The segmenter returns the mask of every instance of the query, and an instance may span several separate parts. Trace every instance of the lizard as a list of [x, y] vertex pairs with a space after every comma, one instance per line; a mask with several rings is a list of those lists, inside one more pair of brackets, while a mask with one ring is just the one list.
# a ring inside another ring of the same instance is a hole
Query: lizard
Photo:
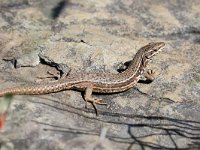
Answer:
[[146, 71], [145, 69], [151, 58], [159, 52], [165, 46], [165, 42], [151, 42], [138, 50], [134, 57], [130, 62], [129, 66], [123, 72], [119, 73], [110, 73], [106, 72], [102, 73], [92, 72], [80, 72], [70, 73], [65, 76], [61, 78], [57, 81], [52, 83], [35, 85], [19, 86], [4, 89], [0, 90], [0, 97], [8, 95], [35, 95], [53, 93], [62, 91], [67, 90], [74, 90], [83, 91], [84, 93], [83, 97], [86, 102], [91, 102], [94, 107], [97, 114], [97, 110], [95, 104], [105, 104], [102, 99], [97, 98], [92, 95], [93, 92], [102, 93], [116, 93], [125, 91], [133, 87], [140, 80], [142, 76], [149, 80], [153, 81], [153, 76], [155, 72], [151, 71]]

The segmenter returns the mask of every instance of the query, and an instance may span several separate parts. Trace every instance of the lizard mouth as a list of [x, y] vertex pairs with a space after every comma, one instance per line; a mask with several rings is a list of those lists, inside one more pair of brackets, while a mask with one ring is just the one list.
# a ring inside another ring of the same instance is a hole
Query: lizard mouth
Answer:
[[165, 43], [161, 42], [157, 44], [159, 45], [158, 46], [154, 48], [155, 49], [151, 52], [150, 53], [150, 54], [145, 57], [148, 59], [150, 59], [156, 55], [161, 51], [162, 51], [163, 47], [164, 49]]

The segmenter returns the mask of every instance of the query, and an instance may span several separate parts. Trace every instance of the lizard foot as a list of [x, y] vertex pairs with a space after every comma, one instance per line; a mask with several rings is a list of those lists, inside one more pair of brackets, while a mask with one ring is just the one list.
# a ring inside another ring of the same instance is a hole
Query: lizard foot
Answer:
[[150, 69], [150, 70], [147, 71], [144, 75], [144, 76], [147, 80], [152, 82], [155, 78], [155, 71]]
[[94, 98], [94, 101], [93, 99], [92, 103], [100, 105], [107, 105], [107, 103], [103, 102], [103, 100], [102, 99]]
[[93, 106], [95, 110], [96, 114], [97, 116], [98, 114], [98, 110], [97, 112], [96, 104], [101, 105], [107, 105], [107, 103], [104, 103], [103, 100], [92, 96], [92, 92], [93, 88], [92, 85], [89, 84], [85, 91], [85, 93], [84, 98], [86, 102], [85, 106], [87, 109], [87, 102], [90, 102]]
[[98, 98], [92, 97], [88, 99], [87, 98], [85, 105], [86, 109], [87, 108], [87, 104], [88, 102], [91, 103], [95, 110], [96, 114], [97, 116], [98, 114], [98, 110], [96, 106], [96, 104], [101, 105], [107, 105], [107, 103], [103, 102], [103, 100]]

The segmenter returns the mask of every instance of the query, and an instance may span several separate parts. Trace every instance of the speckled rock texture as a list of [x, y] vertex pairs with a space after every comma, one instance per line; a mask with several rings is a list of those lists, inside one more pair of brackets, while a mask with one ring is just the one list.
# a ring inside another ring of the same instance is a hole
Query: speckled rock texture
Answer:
[[156, 70], [156, 79], [150, 84], [139, 83], [133, 88], [123, 93], [111, 94], [100, 94], [96, 95], [109, 104], [105, 106], [98, 106], [99, 116], [96, 116], [93, 107], [89, 105], [87, 110], [81, 93], [77, 91], [66, 91], [44, 95], [32, 96], [14, 96], [6, 119], [6, 123], [0, 131], [0, 149], [12, 150], [64, 150], [131, 150], [172, 149], [200, 149], [200, 21], [200, 0], [98, 0], [70, 0], [66, 1], [50, 0], [0, 0], [0, 89], [12, 86], [35, 83], [42, 84], [49, 82], [54, 82], [63, 74], [67, 72], [73, 73], [74, 70], [84, 71], [109, 72], [117, 73], [118, 66], [122, 63], [131, 60], [138, 49], [150, 42], [164, 41], [166, 45], [162, 52], [155, 56], [147, 68]]

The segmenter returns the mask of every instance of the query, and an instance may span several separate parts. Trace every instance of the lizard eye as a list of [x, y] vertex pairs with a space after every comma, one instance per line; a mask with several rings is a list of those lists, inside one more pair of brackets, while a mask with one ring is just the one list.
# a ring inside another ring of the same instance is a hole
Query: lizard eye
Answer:
[[153, 52], [157, 52], [159, 50], [155, 49], [154, 48]]
[[154, 43], [154, 42], [150, 42], [149, 45], [155, 44]]

